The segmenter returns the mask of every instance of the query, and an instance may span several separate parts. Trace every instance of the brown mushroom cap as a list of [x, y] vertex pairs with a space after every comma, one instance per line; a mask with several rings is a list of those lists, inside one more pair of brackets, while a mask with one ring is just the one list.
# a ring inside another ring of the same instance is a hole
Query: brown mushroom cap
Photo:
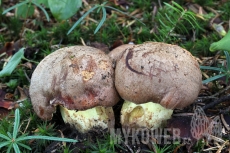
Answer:
[[117, 62], [115, 72], [115, 85], [118, 92], [123, 99], [133, 102], [137, 104], [141, 104], [147, 102], [154, 102], [159, 103], [163, 106], [169, 109], [179, 108], [183, 108], [189, 105], [194, 102], [198, 95], [201, 88], [202, 82], [202, 76], [199, 67], [198, 63], [192, 55], [186, 50], [178, 46], [169, 44], [161, 43], [148, 42], [140, 45], [136, 45], [131, 48], [126, 49], [122, 56]]
[[30, 87], [30, 95], [34, 110], [40, 118], [45, 119], [51, 119], [52, 115], [55, 111], [55, 105], [62, 105], [70, 110], [83, 110], [91, 108], [97, 106], [101, 106], [110, 107], [116, 104], [119, 100], [118, 95], [115, 89], [114, 82], [114, 71], [112, 67], [112, 63], [110, 58], [104, 53], [98, 49], [92, 47], [84, 46], [74, 46], [70, 47], [66, 47], [58, 50], [52, 53], [43, 59], [39, 64], [32, 75]]

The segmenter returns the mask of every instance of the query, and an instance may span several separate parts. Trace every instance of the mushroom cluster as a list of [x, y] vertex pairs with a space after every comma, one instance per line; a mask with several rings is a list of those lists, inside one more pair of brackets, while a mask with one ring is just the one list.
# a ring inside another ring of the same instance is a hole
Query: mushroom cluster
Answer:
[[100, 127], [104, 129], [114, 127], [114, 116], [112, 107], [119, 101], [119, 96], [125, 100], [121, 112], [121, 123], [123, 127], [138, 127], [157, 128], [163, 124], [163, 122], [170, 118], [174, 108], [183, 108], [189, 105], [196, 99], [201, 88], [201, 72], [198, 64], [194, 57], [187, 51], [179, 46], [162, 43], [149, 42], [139, 45], [123, 45], [111, 51], [108, 55], [96, 48], [84, 46], [75, 46], [62, 48], [47, 56], [41, 61], [32, 75], [30, 89], [30, 95], [34, 110], [40, 118], [47, 120], [51, 119], [57, 105], [60, 105], [61, 111], [64, 121], [73, 125], [81, 132], [86, 132], [95, 127]]

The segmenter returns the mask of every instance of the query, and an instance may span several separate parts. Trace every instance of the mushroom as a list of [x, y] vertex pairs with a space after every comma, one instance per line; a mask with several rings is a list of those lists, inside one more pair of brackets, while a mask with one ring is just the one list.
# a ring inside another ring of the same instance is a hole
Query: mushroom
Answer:
[[[197, 61], [188, 51], [178, 46], [156, 42], [148, 42], [143, 44], [125, 48], [121, 56], [116, 60], [115, 77], [115, 85], [119, 94], [125, 101], [122, 107], [121, 114], [121, 123], [123, 127], [131, 127], [136, 128], [140, 127], [153, 128], [159, 128], [166, 120], [170, 118], [174, 108], [181, 109], [193, 103], [197, 97], [201, 88], [202, 82], [202, 75]], [[117, 50], [115, 48], [112, 52]]]
[[60, 105], [61, 113], [64, 121], [74, 125], [80, 132], [84, 133], [95, 127], [100, 127], [103, 129], [109, 128], [114, 126], [114, 116], [112, 107], [120, 100], [114, 85], [114, 70], [112, 67], [112, 61], [105, 53], [96, 48], [85, 46], [73, 46], [71, 47], [66, 47], [58, 50], [45, 57], [39, 64], [33, 73], [29, 90], [32, 103], [35, 112], [41, 119], [48, 120], [52, 119], [53, 114], [56, 110], [56, 106]]

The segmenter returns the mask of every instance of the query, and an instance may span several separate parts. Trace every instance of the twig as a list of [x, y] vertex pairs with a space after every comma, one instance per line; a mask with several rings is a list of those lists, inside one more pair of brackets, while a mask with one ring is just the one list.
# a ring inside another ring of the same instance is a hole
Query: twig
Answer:
[[219, 148], [217, 147], [210, 147], [206, 149], [201, 150], [204, 152], [217, 150]]
[[24, 74], [28, 81], [28, 82], [32, 82], [31, 81], [25, 70], [23, 70]]
[[162, 0], [158, 0], [159, 7], [162, 8], [161, 1]]
[[219, 115], [221, 116], [221, 120], [225, 128], [226, 128], [229, 132], [230, 128], [228, 124], [225, 120], [223, 114]]
[[225, 88], [214, 94], [210, 96], [199, 97], [199, 99], [217, 99], [218, 96], [230, 89], [230, 85]]
[[224, 96], [206, 105], [202, 107], [203, 109], [204, 110], [205, 110], [214, 106], [223, 102], [230, 100], [230, 95], [226, 95], [228, 96]]
[[193, 113], [180, 113], [176, 114], [173, 114], [173, 116], [193, 116], [195, 114]]
[[135, 153], [133, 151], [128, 144], [124, 143], [131, 153]]
[[224, 143], [225, 141], [222, 139], [218, 137], [211, 135], [208, 136], [210, 140], [210, 137], [212, 141], [213, 140], [220, 143]]
[[217, 151], [216, 153], [221, 153], [221, 151], [224, 147], [225, 146], [229, 144], [229, 140], [225, 141]]
[[226, 91], [230, 89], [230, 85], [228, 86], [222, 90], [211, 96], [215, 96], [213, 97], [218, 96]]
[[24, 134], [25, 134], [29, 126], [31, 121], [31, 116], [28, 120], [26, 127], [23, 133]]
[[25, 58], [24, 56], [22, 59], [27, 61], [28, 62], [32, 63], [39, 64], [39, 62]]
[[136, 153], [140, 153], [141, 152], [141, 148], [139, 146], [138, 149], [136, 152]]
[[225, 109], [224, 110], [220, 110], [220, 112], [218, 113], [223, 114], [228, 114], [230, 110], [230, 106]]
[[[61, 138], [64, 138], [63, 132], [60, 130], [57, 131], [61, 134]], [[65, 148], [66, 146], [66, 142], [63, 141], [62, 144]]]
[[85, 42], [82, 37], [80, 37], [82, 45], [85, 46], [86, 46]]

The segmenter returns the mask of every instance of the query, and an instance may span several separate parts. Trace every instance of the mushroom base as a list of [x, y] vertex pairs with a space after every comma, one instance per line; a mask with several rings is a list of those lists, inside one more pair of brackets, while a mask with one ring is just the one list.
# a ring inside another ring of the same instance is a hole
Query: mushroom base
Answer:
[[108, 108], [102, 107], [100, 106], [89, 109], [82, 111], [69, 110], [65, 108], [62, 106], [60, 106], [60, 111], [63, 119], [65, 123], [69, 123], [70, 125], [75, 127], [79, 132], [84, 133], [85, 133], [93, 129], [94, 128], [98, 127], [103, 130], [105, 129], [114, 128], [115, 121], [114, 120], [114, 115], [112, 107], [106, 107]]
[[164, 107], [157, 103], [150, 102], [143, 104], [137, 104], [127, 101], [125, 101], [122, 107], [121, 112], [121, 123], [123, 128], [143, 128], [154, 129], [158, 128], [162, 126], [166, 120], [170, 119], [173, 112], [173, 110], [164, 108]]

